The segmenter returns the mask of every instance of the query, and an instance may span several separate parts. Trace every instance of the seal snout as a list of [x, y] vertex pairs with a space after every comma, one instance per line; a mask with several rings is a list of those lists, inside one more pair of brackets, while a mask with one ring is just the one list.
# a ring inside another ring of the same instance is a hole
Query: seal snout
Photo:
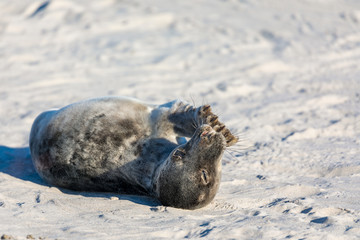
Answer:
[[198, 134], [197, 134], [199, 141], [198, 143], [203, 146], [209, 146], [215, 144], [222, 145], [226, 145], [226, 141], [223, 135], [215, 129], [209, 125], [203, 124], [198, 130]]
[[215, 130], [210, 126], [206, 125], [207, 126], [204, 126], [200, 134], [200, 137], [205, 138], [210, 138], [216, 134]]

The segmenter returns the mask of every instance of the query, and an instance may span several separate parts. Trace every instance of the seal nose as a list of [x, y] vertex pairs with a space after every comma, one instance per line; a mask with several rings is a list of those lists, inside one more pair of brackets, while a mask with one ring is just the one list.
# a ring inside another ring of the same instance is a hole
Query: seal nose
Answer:
[[201, 126], [201, 130], [204, 131], [211, 131], [212, 129], [213, 128], [209, 125], [205, 124]]
[[200, 136], [203, 137], [205, 137], [209, 135], [212, 135], [216, 132], [209, 126], [207, 126], [205, 130], [204, 128]]
[[216, 133], [212, 127], [208, 125], [206, 125], [202, 127], [200, 133], [200, 142], [204, 142], [206, 144], [210, 143]]

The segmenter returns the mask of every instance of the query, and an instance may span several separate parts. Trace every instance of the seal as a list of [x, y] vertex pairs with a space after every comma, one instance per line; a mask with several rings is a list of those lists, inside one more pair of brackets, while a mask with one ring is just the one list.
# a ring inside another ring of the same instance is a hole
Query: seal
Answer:
[[186, 209], [195, 209], [205, 206], [211, 202], [219, 188], [221, 173], [221, 161], [225, 148], [236, 143], [238, 139], [231, 133], [212, 111], [210, 105], [195, 107], [183, 101], [178, 100], [160, 105], [147, 104], [136, 99], [121, 97], [104, 97], [77, 102], [61, 109], [48, 111], [41, 114], [34, 120], [30, 135], [30, 150], [34, 166], [39, 175], [49, 184], [68, 189], [83, 191], [103, 191], [127, 194], [136, 194], [147, 195], [157, 198], [163, 205]]

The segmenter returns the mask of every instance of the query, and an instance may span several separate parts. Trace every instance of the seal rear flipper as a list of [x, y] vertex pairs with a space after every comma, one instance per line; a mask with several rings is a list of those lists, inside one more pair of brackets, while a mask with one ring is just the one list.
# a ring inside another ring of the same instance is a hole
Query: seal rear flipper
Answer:
[[218, 116], [212, 112], [211, 106], [207, 104], [196, 108], [184, 102], [179, 101], [171, 108], [171, 112], [168, 116], [169, 121], [174, 124], [174, 132], [180, 136], [191, 137], [195, 132], [198, 127], [204, 124], [210, 125], [216, 132], [220, 132], [226, 138], [227, 147], [234, 145], [238, 140], [238, 138], [232, 134], [228, 128], [222, 123], [219, 120]]

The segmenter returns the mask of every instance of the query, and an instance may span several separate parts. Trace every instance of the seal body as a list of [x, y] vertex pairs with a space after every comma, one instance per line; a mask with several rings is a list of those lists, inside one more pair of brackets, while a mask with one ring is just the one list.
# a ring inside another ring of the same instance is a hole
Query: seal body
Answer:
[[64, 188], [83, 191], [105, 191], [129, 194], [139, 194], [148, 195], [158, 198], [162, 204], [179, 208], [194, 209], [207, 205], [214, 197], [218, 189], [221, 175], [221, 158], [226, 147], [234, 144], [237, 140], [223, 124], [218, 121], [217, 116], [212, 113], [209, 104], [196, 108], [182, 101], [175, 101], [161, 105], [148, 104], [135, 99], [120, 97], [105, 97], [75, 103], [58, 110], [47, 111], [37, 117], [32, 127], [30, 137], [30, 147], [32, 159], [36, 170], [41, 177], [50, 184]]

